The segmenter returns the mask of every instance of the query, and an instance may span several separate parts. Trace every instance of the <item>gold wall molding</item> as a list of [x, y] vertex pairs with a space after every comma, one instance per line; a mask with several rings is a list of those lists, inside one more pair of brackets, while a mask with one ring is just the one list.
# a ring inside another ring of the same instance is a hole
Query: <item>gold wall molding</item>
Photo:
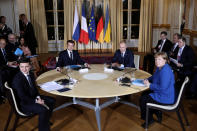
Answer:
[[152, 24], [153, 28], [165, 28], [169, 29], [171, 27], [170, 24], [153, 24], [153, 26]]
[[197, 37], [197, 31], [195, 30], [188, 29], [184, 29], [183, 32], [183, 34], [188, 35], [190, 35], [190, 37]]

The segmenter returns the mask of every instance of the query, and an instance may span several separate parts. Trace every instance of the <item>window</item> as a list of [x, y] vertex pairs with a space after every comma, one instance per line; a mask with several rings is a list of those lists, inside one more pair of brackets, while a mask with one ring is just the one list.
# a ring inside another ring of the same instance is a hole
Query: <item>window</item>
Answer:
[[[44, 0], [45, 6], [46, 19], [47, 25], [47, 30], [49, 43], [54, 45], [55, 44], [57, 50], [57, 43], [63, 43], [64, 37], [64, 13], [63, 0]], [[50, 47], [49, 45], [49, 49], [50, 51]]]
[[140, 15], [140, 8], [141, 0], [122, 0], [122, 5], [121, 9], [122, 15], [122, 19], [123, 19], [121, 27], [122, 33], [122, 39], [138, 39], [139, 37], [139, 31]]

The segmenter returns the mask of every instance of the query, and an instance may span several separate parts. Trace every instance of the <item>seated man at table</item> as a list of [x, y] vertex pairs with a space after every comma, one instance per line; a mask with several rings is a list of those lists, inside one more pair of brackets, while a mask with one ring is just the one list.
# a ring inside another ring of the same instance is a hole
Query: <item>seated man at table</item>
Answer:
[[73, 40], [68, 40], [67, 43], [67, 49], [61, 52], [60, 52], [57, 64], [56, 63], [56, 67], [57, 71], [62, 71], [62, 67], [70, 65], [85, 65], [87, 68], [89, 65], [83, 61], [79, 55], [78, 51], [77, 50], [73, 50], [74, 48], [75, 43], [74, 42]]
[[120, 44], [120, 49], [118, 49], [115, 53], [113, 58], [112, 59], [112, 67], [118, 67], [122, 68], [127, 67], [131, 67], [135, 68], [134, 61], [134, 56], [132, 52], [128, 49], [127, 48], [125, 41], [121, 41]]
[[33, 73], [30, 72], [31, 67], [30, 62], [31, 61], [27, 58], [21, 58], [18, 62], [20, 70], [15, 76], [12, 83], [12, 87], [16, 93], [19, 99], [20, 103], [21, 109], [24, 113], [29, 114], [33, 113], [34, 114], [38, 114], [39, 116], [39, 127], [38, 125], [39, 131], [48, 131], [50, 130], [50, 126], [49, 120], [52, 113], [55, 102], [55, 101], [52, 97], [40, 95], [36, 87], [35, 79]]

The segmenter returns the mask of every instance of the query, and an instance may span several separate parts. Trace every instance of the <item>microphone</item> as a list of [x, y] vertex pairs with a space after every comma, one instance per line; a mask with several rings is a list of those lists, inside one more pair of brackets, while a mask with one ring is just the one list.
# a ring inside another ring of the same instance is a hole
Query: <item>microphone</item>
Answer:
[[131, 69], [131, 70], [124, 73], [119, 77], [117, 79], [118, 83], [120, 81], [124, 83], [127, 83], [131, 80], [127, 77], [123, 78], [126, 74], [135, 72], [137, 69], [135, 68], [133, 69]]
[[135, 68], [131, 70], [126, 72], [120, 76], [122, 76], [122, 77], [127, 74], [130, 73], [132, 73], [136, 71], [138, 69]]

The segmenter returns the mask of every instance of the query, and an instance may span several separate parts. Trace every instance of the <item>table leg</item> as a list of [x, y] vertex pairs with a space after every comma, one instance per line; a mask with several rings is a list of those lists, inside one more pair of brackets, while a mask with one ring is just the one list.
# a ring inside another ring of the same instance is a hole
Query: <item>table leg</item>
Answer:
[[96, 98], [96, 105], [95, 109], [96, 117], [97, 122], [98, 130], [101, 131], [101, 127], [100, 118], [100, 109], [99, 100], [100, 99]]

